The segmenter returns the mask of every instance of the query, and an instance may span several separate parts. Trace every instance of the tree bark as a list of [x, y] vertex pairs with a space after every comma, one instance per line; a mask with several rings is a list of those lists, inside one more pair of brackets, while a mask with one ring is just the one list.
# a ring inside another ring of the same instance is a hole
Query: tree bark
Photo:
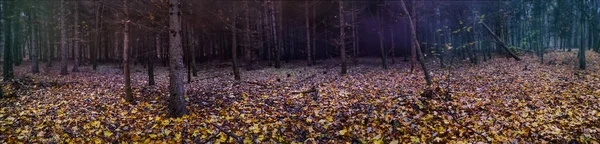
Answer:
[[31, 11], [31, 24], [30, 22], [31, 30], [31, 38], [30, 43], [32, 43], [31, 46], [31, 58], [32, 62], [31, 71], [33, 73], [39, 73], [39, 66], [38, 59], [38, 55], [37, 53], [39, 48], [35, 43], [37, 42], [36, 37], [36, 35], [34, 29], [36, 15], [35, 12], [35, 4], [33, 4], [34, 6], [33, 5], [34, 10]]
[[128, 56], [129, 50], [129, 42], [130, 44], [129, 37], [129, 30], [130, 32], [129, 24], [130, 22], [129, 17], [129, 13], [128, 9], [127, 0], [125, 0], [123, 3], [125, 14], [124, 28], [123, 35], [123, 66], [124, 70], [125, 88], [126, 95], [125, 96], [125, 100], [128, 102], [133, 102], [133, 96], [131, 88], [131, 82], [129, 64], [129, 54]]
[[280, 3], [282, 1], [278, 1], [278, 7], [276, 10], [274, 7], [273, 1], [271, 1], [271, 3], [270, 8], [272, 12], [271, 15], [271, 22], [273, 29], [274, 47], [274, 51], [273, 51], [275, 58], [275, 68], [280, 68], [280, 52], [281, 48], [280, 41], [281, 38], [278, 36], [280, 36], [279, 31], [280, 24], [278, 24], [278, 21], [275, 15], [279, 15]]
[[[579, 69], [584, 70], [586, 69], [586, 65], [585, 50], [586, 52], [585, 45], [585, 41], [584, 36], [585, 38], [584, 23], [584, 18], [583, 14], [579, 14], [581, 15], [580, 25], [581, 35], [580, 44], [580, 48], [578, 53], [579, 63]], [[582, 1], [581, 3], [583, 7], [584, 2]]]
[[401, 0], [401, 5], [404, 12], [408, 17], [409, 21], [409, 25], [411, 32], [411, 40], [413, 43], [417, 52], [419, 56], [419, 62], [421, 66], [422, 67], [426, 82], [427, 85], [432, 85], [432, 82], [427, 68], [424, 61], [424, 57], [421, 51], [420, 45], [418, 43], [415, 26], [410, 14], [406, 8], [404, 1], [405, 0]]
[[74, 31], [73, 35], [74, 34], [73, 38], [74, 38], [73, 42], [74, 58], [73, 56], [74, 61], [74, 65], [72, 69], [72, 72], [79, 72], [78, 67], [79, 67], [80, 57], [80, 48], [79, 44], [80, 40], [79, 33], [79, 2], [77, 1], [73, 1], [73, 2], [75, 6], [75, 11]]
[[170, 80], [170, 94], [168, 108], [170, 117], [180, 117], [188, 113], [185, 102], [184, 78], [184, 74], [183, 53], [181, 40], [181, 36], [182, 31], [181, 26], [181, 5], [180, 0], [170, 0], [169, 9], [170, 7], [169, 24], [169, 66], [170, 74], [169, 72]]
[[232, 42], [231, 47], [232, 59], [232, 63], [234, 79], [239, 81], [241, 79], [238, 66], [237, 57], [237, 45], [238, 47], [237, 40], [237, 31], [235, 26], [237, 21], [237, 14], [235, 10], [235, 4], [233, 10], [235, 14], [234, 15], [232, 18], [231, 25]]
[[66, 19], [65, 14], [65, 4], [64, 0], [61, 0], [60, 8], [60, 12], [59, 17], [60, 21], [61, 41], [60, 39], [61, 51], [61, 68], [60, 75], [67, 75], [68, 73], [68, 68], [67, 57], [68, 55], [66, 43], [67, 36], [66, 31], [67, 27], [65, 23]]
[[391, 39], [390, 37], [391, 45], [390, 49], [391, 53], [391, 56], [392, 64], [396, 63], [395, 62], [395, 45], [394, 34], [393, 27], [390, 27], [390, 31]]
[[339, 27], [340, 31], [339, 40], [340, 52], [342, 61], [341, 64], [341, 74], [344, 75], [347, 73], [346, 54], [345, 42], [344, 39], [345, 35], [344, 31], [345, 25], [343, 13], [343, 0], [338, 0], [338, 4], [339, 12], [338, 11], [339, 19]]
[[306, 48], [307, 58], [308, 66], [310, 66], [312, 65], [311, 54], [311, 40], [310, 33], [309, 18], [309, 14], [308, 10], [309, 4], [308, 0], [305, 0], [305, 17], [306, 35]]
[[380, 12], [380, 10], [376, 10], [377, 24], [377, 32], [379, 40], [379, 44], [382, 63], [383, 70], [384, 69], [388, 69], [387, 62], [387, 55], [385, 51], [383, 40], [384, 40], [384, 36], [383, 27], [382, 25], [383, 21]]
[[311, 49], [312, 55], [312, 65], [316, 65], [316, 26], [317, 28], [316, 21], [316, 5], [315, 3], [312, 7], [312, 39], [312, 51]]
[[94, 44], [94, 48], [91, 53], [92, 57], [92, 66], [93, 70], [97, 70], [98, 65], [97, 61], [99, 53], [100, 45], [100, 32], [99, 28], [100, 20], [100, 8], [101, 8], [103, 3], [100, 1], [98, 1], [97, 4], [98, 5], [96, 11], [95, 23], [95, 27], [94, 40], [95, 38]]
[[3, 76], [4, 75], [3, 81], [7, 81], [13, 78], [13, 69], [12, 52], [13, 44], [11, 39], [13, 38], [12, 32], [12, 28], [11, 28], [14, 23], [14, 17], [11, 16], [14, 15], [12, 11], [13, 7], [14, 1], [2, 1], [5, 2], [3, 6], [3, 15], [5, 14], [7, 15], [3, 17], [5, 22], [4, 26], [5, 26], [4, 30], [5, 30], [4, 36], [5, 40], [4, 51]]

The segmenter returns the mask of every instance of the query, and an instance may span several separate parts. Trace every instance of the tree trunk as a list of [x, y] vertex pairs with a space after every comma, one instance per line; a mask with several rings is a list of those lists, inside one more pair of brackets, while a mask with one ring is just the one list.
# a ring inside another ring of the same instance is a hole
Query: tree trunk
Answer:
[[347, 73], [346, 54], [345, 42], [344, 39], [345, 35], [344, 31], [345, 25], [343, 13], [343, 0], [338, 0], [338, 4], [339, 12], [338, 14], [339, 18], [339, 30], [340, 28], [339, 42], [341, 58], [341, 74], [344, 75]]
[[428, 71], [424, 61], [424, 57], [421, 51], [421, 49], [418, 41], [417, 38], [415, 26], [411, 17], [411, 15], [406, 8], [404, 1], [405, 0], [401, 0], [401, 4], [402, 8], [408, 17], [409, 22], [409, 26], [411, 30], [411, 41], [412, 41], [419, 56], [419, 62], [421, 66], [422, 67], [426, 82], [427, 85], [432, 85], [432, 82]]
[[316, 65], [316, 26], [317, 28], [316, 21], [316, 3], [313, 7], [312, 5], [312, 38], [312, 51], [311, 49], [312, 55], [312, 65]]
[[96, 12], [95, 22], [95, 29], [94, 38], [95, 36], [94, 47], [93, 52], [91, 52], [92, 56], [92, 66], [93, 70], [97, 70], [98, 63], [97, 62], [98, 57], [100, 48], [100, 32], [99, 28], [100, 20], [100, 9], [102, 6], [102, 1], [98, 1]]
[[357, 41], [357, 37], [356, 33], [357, 29], [356, 20], [355, 21], [356, 14], [355, 1], [354, 3], [353, 1], [351, 10], [352, 10], [351, 14], [352, 32], [352, 60], [355, 65], [357, 64], [357, 58], [358, 60], [357, 53], [357, 45], [358, 47]]
[[[416, 41], [412, 39], [412, 35], [414, 34], [416, 40], [416, 23], [418, 20], [413, 21], [412, 19], [409, 19], [409, 22], [412, 22], [409, 24], [411, 35], [410, 33], [411, 37], [410, 43], [411, 45], [411, 74], [416, 68], [417, 55], [417, 51], [416, 47], [420, 45], [419, 44], [414, 42]], [[414, 15], [416, 20], [416, 9], [413, 4], [413, 7], [411, 8]], [[405, 12], [408, 16], [408, 10], [407, 10]]]
[[159, 34], [158, 31], [155, 35], [155, 44], [156, 48], [150, 48], [151, 53], [148, 56], [148, 61], [147, 59], [148, 67], [148, 81], [150, 86], [151, 86], [155, 85], [154, 72], [154, 60], [157, 56], [156, 55], [157, 50], [161, 49], [160, 48], [160, 41]]
[[185, 102], [184, 78], [184, 74], [183, 53], [181, 39], [181, 31], [182, 33], [181, 24], [181, 5], [180, 0], [171, 0], [169, 5], [170, 9], [169, 30], [169, 66], [170, 74], [169, 72], [170, 80], [170, 91], [169, 102], [168, 107], [170, 117], [180, 117], [188, 113]]
[[273, 51], [275, 58], [275, 68], [280, 68], [280, 52], [281, 48], [280, 41], [281, 38], [278, 36], [280, 36], [279, 31], [280, 24], [278, 24], [278, 21], [275, 15], [279, 15], [280, 3], [282, 1], [278, 1], [278, 8], [276, 9], [274, 8], [274, 4], [275, 5], [273, 1], [269, 1], [271, 2], [270, 8], [272, 12], [271, 15], [271, 22], [273, 29], [274, 47], [274, 51]]
[[[32, 10], [31, 13], [31, 21], [30, 25], [31, 29], [31, 38], [30, 43], [32, 43], [31, 46], [31, 58], [32, 62], [31, 71], [33, 73], [39, 73], [38, 54], [37, 54], [39, 47], [34, 43], [38, 42], [36, 40], [36, 35], [34, 31], [34, 27], [36, 15], [34, 12], [36, 10]], [[34, 8], [36, 8], [35, 5]]]
[[129, 30], [130, 32], [129, 24], [130, 22], [129, 17], [129, 13], [128, 9], [127, 0], [125, 0], [123, 3], [125, 14], [124, 28], [123, 35], [123, 66], [124, 70], [125, 88], [126, 95], [125, 96], [125, 100], [128, 102], [133, 102], [133, 96], [131, 88], [130, 80], [131, 82], [130, 74], [129, 63], [128, 59], [129, 59], [128, 55], [129, 49]]
[[60, 22], [61, 40], [60, 39], [61, 51], [61, 68], [60, 75], [67, 75], [68, 73], [68, 68], [67, 57], [68, 55], [66, 43], [67, 36], [66, 31], [67, 27], [65, 23], [66, 19], [65, 14], [65, 4], [64, 0], [61, 0], [60, 8], [60, 12], [59, 16]]
[[[579, 14], [581, 15], [580, 25], [581, 35], [580, 44], [580, 48], [578, 53], [579, 63], [579, 67], [581, 70], [585, 70], [586, 68], [586, 64], [585, 51], [586, 51], [585, 47], [585, 43], [584, 36], [585, 38], [584, 23], [584, 18], [583, 14]], [[584, 4], [583, 0], [581, 3]]]
[[311, 40], [310, 33], [309, 18], [309, 14], [308, 10], [309, 4], [308, 0], [305, 0], [305, 17], [306, 35], [306, 48], [307, 58], [308, 66], [310, 66], [312, 65], [311, 54]]
[[391, 54], [392, 64], [396, 63], [395, 62], [395, 45], [394, 34], [393, 27], [390, 27], [390, 31], [391, 39], [390, 37], [391, 45], [391, 49], [390, 47]]
[[[254, 57], [253, 59], [254, 49], [254, 45], [251, 44], [251, 37], [249, 12], [250, 10], [248, 6], [248, 0], [244, 0], [244, 11], [245, 23], [244, 28], [245, 30], [244, 35], [245, 33], [244, 40], [244, 50], [245, 48], [244, 54], [244, 58], [246, 62], [246, 69], [249, 70], [253, 69]], [[262, 40], [261, 43], [262, 45]]]
[[382, 63], [383, 70], [388, 68], [387, 63], [387, 55], [385, 51], [383, 40], [384, 40], [384, 35], [382, 23], [383, 21], [380, 12], [380, 10], [376, 10], [377, 26], [377, 32], [379, 40], [379, 44]]
[[241, 80], [241, 79], [238, 66], [237, 57], [237, 45], [238, 47], [237, 40], [237, 31], [235, 26], [237, 21], [237, 13], [235, 11], [235, 4], [233, 10], [236, 14], [232, 17], [231, 25], [233, 26], [229, 29], [231, 29], [232, 39], [231, 49], [232, 57], [232, 63], [234, 79], [237, 80]]
[[13, 46], [12, 39], [13, 37], [12, 32], [12, 28], [11, 28], [14, 23], [14, 17], [11, 16], [15, 14], [12, 12], [14, 1], [2, 1], [5, 2], [3, 6], [3, 14], [4, 14], [8, 15], [3, 17], [5, 22], [4, 26], [5, 34], [4, 39], [5, 37], [4, 54], [3, 72], [4, 78], [2, 80], [7, 81], [13, 78], [13, 67], [12, 54], [13, 54], [12, 50]]
[[79, 67], [80, 55], [80, 48], [79, 44], [80, 40], [79, 33], [79, 5], [78, 1], [73, 1], [75, 6], [75, 13], [74, 30], [74, 34], [73, 38], [74, 38], [73, 42], [74, 58], [73, 56], [74, 61], [74, 65], [72, 69], [72, 72], [79, 72], [78, 67]]

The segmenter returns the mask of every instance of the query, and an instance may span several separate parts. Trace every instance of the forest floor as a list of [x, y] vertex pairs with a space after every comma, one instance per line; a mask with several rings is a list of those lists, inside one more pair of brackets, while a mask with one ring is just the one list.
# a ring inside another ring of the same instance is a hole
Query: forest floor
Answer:
[[[210, 64], [200, 64], [198, 77], [193, 77], [191, 84], [186, 84], [188, 115], [181, 118], [166, 118], [166, 100], [168, 96], [168, 73], [165, 67], [156, 67], [156, 86], [148, 86], [146, 70], [140, 66], [134, 66], [132, 72], [132, 83], [136, 104], [126, 103], [123, 98], [123, 79], [119, 68], [113, 65], [103, 65], [95, 72], [88, 66], [81, 67], [81, 72], [60, 76], [57, 64], [51, 69], [44, 68], [40, 74], [30, 74], [28, 64], [16, 67], [17, 80], [3, 86], [9, 97], [0, 99], [0, 142], [52, 143], [56, 142], [79, 143], [131, 141], [143, 142], [194, 143], [233, 143], [237, 141], [247, 143], [270, 142], [288, 143], [297, 142], [339, 143], [344, 142], [375, 143], [449, 143], [472, 142], [558, 142], [575, 141], [597, 143], [600, 136], [600, 57], [597, 53], [587, 52], [588, 69], [584, 71], [577, 70], [577, 61], [575, 52], [556, 52], [545, 55], [547, 64], [542, 64], [530, 54], [521, 56], [524, 60], [519, 62], [505, 58], [497, 58], [474, 66], [463, 60], [450, 68], [442, 69], [434, 61], [429, 64], [434, 81], [433, 91], [427, 91], [420, 69], [411, 74], [409, 64], [405, 62], [394, 63], [389, 70], [382, 70], [378, 59], [360, 59], [359, 65], [351, 65], [349, 73], [341, 77], [335, 60], [325, 61], [316, 66], [306, 67], [304, 61], [285, 63], [283, 69], [267, 68], [250, 71], [242, 70], [242, 82], [233, 81], [229, 63]], [[305, 92], [314, 88], [315, 92]]]

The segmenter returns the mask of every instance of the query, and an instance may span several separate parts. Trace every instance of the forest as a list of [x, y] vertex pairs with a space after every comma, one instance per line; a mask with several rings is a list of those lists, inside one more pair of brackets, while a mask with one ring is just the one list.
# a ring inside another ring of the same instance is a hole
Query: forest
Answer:
[[600, 140], [600, 0], [0, 0], [0, 61], [2, 65], [2, 79], [0, 83], [0, 143], [354, 143], [583, 143], [598, 144]]

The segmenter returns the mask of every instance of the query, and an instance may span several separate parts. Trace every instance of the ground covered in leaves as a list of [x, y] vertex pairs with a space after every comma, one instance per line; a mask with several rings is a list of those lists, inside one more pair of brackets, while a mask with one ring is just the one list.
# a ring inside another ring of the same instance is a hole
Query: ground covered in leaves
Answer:
[[523, 61], [517, 62], [511, 59], [498, 58], [472, 66], [465, 61], [445, 69], [440, 69], [434, 61], [429, 64], [436, 84], [430, 88], [426, 88], [420, 71], [410, 72], [410, 66], [405, 62], [396, 63], [388, 70], [382, 70], [377, 59], [361, 59], [359, 65], [351, 66], [349, 74], [340, 77], [334, 60], [321, 62], [318, 66], [304, 67], [305, 62], [285, 63], [282, 69], [268, 68], [242, 72], [243, 82], [232, 81], [230, 66], [226, 63], [201, 64], [198, 77], [193, 77], [191, 83], [186, 85], [188, 107], [190, 114], [180, 118], [166, 118], [166, 99], [168, 95], [168, 74], [165, 67], [157, 68], [157, 86], [147, 86], [147, 77], [144, 69], [140, 66], [133, 67], [132, 80], [136, 103], [131, 105], [123, 100], [123, 80], [118, 67], [104, 64], [98, 71], [92, 71], [90, 67], [82, 67], [82, 72], [59, 76], [57, 66], [38, 74], [29, 74], [27, 65], [17, 67], [16, 74], [18, 79], [3, 86], [8, 96], [0, 99], [0, 143], [26, 142], [45, 143], [63, 142], [74, 143], [136, 142], [201, 143], [250, 143], [269, 142], [288, 143], [299, 142], [338, 143], [347, 142], [370, 143], [447, 143], [476, 142], [560, 142], [573, 141], [596, 143], [600, 137], [600, 58], [597, 53], [588, 52], [588, 70], [582, 71], [576, 70], [576, 54], [564, 52], [548, 53], [546, 64], [542, 64], [530, 55], [522, 55]]

